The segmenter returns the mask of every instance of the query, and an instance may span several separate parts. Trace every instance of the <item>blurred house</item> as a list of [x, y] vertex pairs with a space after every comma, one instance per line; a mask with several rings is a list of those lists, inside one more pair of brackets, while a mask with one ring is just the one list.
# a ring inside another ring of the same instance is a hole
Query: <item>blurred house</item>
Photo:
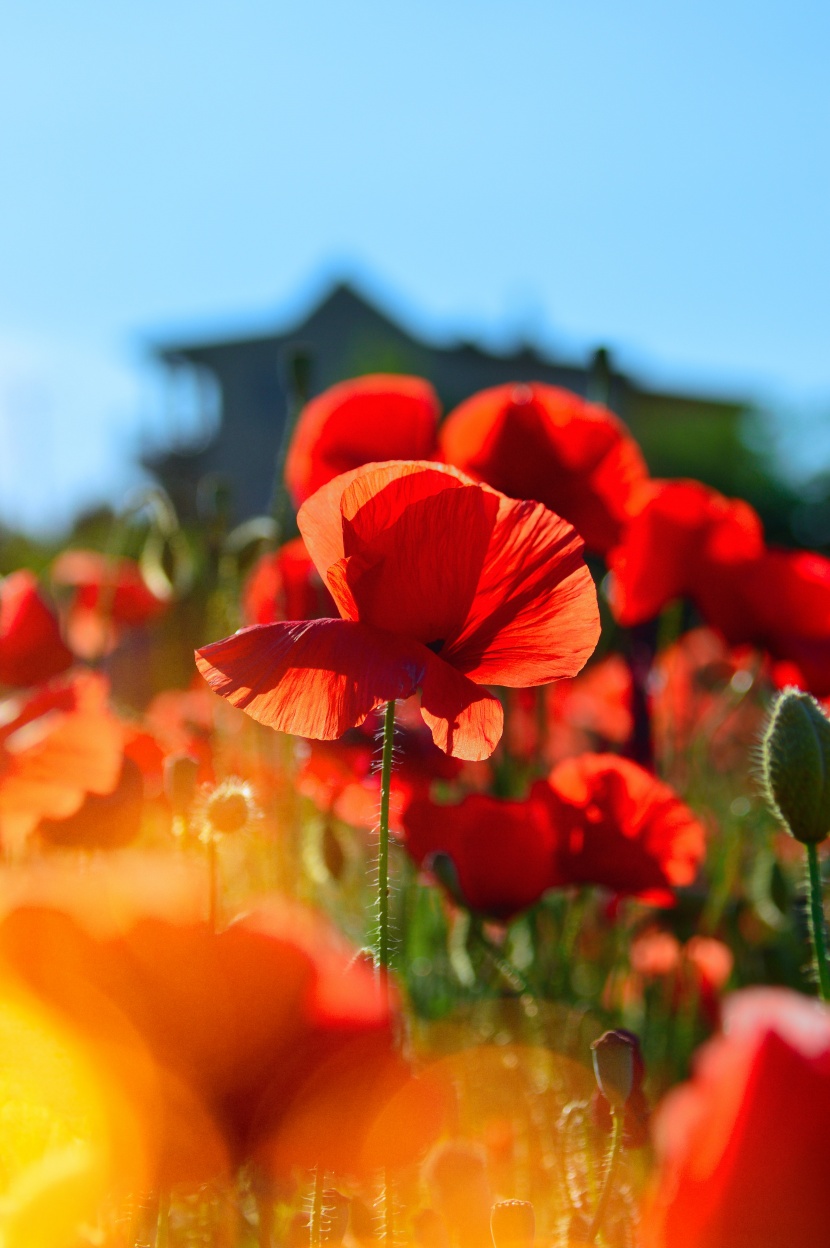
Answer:
[[291, 353], [308, 352], [311, 362], [311, 393], [316, 393], [341, 380], [370, 372], [414, 373], [432, 381], [447, 412], [476, 390], [512, 381], [540, 380], [606, 403], [625, 420], [640, 443], [654, 475], [697, 477], [729, 493], [751, 497], [753, 492], [736, 474], [745, 475], [751, 456], [741, 439], [745, 404], [702, 396], [652, 390], [615, 369], [606, 351], [599, 347], [585, 362], [553, 358], [530, 346], [499, 355], [467, 342], [438, 346], [415, 337], [351, 286], [340, 283], [299, 323], [267, 333], [215, 341], [169, 343], [156, 349], [166, 371], [171, 403], [182, 386], [204, 407], [195, 429], [181, 445], [144, 456], [144, 463], [169, 492], [182, 515], [193, 515], [199, 480], [220, 477], [230, 488], [234, 518], [239, 521], [268, 510], [275, 468], [290, 401], [287, 379]]

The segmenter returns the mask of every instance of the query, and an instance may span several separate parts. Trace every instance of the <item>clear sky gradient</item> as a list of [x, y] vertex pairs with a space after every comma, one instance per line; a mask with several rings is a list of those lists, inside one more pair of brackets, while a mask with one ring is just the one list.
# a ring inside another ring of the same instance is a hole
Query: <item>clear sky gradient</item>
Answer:
[[147, 0], [135, 5], [9, 0], [0, 8], [0, 517], [39, 528], [63, 522], [77, 505], [120, 495], [135, 480], [129, 459], [140, 439], [163, 436], [161, 409], [148, 377], [147, 342], [279, 323], [335, 275], [355, 276], [414, 328], [439, 339], [462, 335], [499, 345], [526, 335], [555, 351], [578, 355], [601, 340], [644, 380], [752, 395], [777, 411], [783, 447], [795, 467], [830, 463], [830, 247], [830, 9], [825, 0], [700, 0], [682, 6], [655, 0], [255, 0]]

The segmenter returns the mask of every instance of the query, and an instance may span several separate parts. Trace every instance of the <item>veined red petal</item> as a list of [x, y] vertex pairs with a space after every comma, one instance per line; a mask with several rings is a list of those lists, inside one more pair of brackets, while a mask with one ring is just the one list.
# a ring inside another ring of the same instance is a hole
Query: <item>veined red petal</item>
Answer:
[[[320, 488], [299, 509], [297, 523], [311, 557], [324, 580], [329, 568], [357, 549], [356, 537], [366, 542], [393, 522], [408, 503], [457, 485], [470, 485], [473, 481], [455, 468], [425, 460], [369, 463], [344, 473]], [[373, 505], [374, 496], [392, 483], [414, 477], [411, 495], [403, 487], [393, 494], [385, 495], [383, 504]], [[370, 509], [355, 522], [358, 512], [368, 505]]]
[[355, 622], [338, 619], [252, 626], [196, 652], [196, 663], [213, 690], [266, 726], [315, 739], [331, 740], [362, 721], [371, 710], [386, 701], [410, 696], [422, 681], [428, 652], [422, 646]]
[[[415, 490], [429, 474], [423, 473], [394, 481], [367, 503], [355, 517], [354, 528], [370, 529], [365, 512], [391, 509], [396, 517], [385, 529], [372, 526], [371, 536], [360, 534], [358, 552], [339, 564], [362, 622], [419, 639], [423, 644], [440, 648], [457, 636], [471, 608], [498, 509], [498, 496], [477, 486], [455, 486], [418, 498]], [[411, 501], [400, 507], [398, 495], [406, 495]]]
[[490, 756], [501, 738], [503, 727], [503, 709], [498, 699], [429, 651], [425, 651], [426, 659], [421, 695], [421, 715], [431, 731], [435, 744], [445, 752], [455, 757], [469, 761], [482, 761]]
[[583, 543], [571, 525], [537, 503], [516, 501], [502, 497], [471, 609], [461, 633], [441, 656], [477, 682], [519, 687], [535, 686], [578, 673], [592, 653], [599, 637], [600, 627], [595, 587], [582, 557]]

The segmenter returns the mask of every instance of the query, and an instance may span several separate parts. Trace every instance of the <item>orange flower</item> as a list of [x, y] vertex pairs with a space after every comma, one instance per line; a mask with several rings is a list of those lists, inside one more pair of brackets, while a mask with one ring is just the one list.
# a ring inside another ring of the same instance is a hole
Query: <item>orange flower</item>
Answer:
[[73, 656], [63, 641], [57, 619], [41, 595], [35, 575], [27, 570], [18, 570], [0, 581], [0, 684], [15, 687], [36, 685], [65, 671], [72, 664]]
[[369, 465], [331, 481], [304, 504], [297, 519], [313, 560], [331, 589], [342, 619], [255, 626], [197, 652], [197, 665], [214, 690], [267, 726], [317, 739], [333, 739], [360, 723], [379, 704], [421, 691], [421, 713], [439, 747], [459, 758], [478, 760], [489, 756], [502, 734], [502, 705], [482, 685], [532, 686], [577, 673], [593, 650], [599, 631], [596, 595], [575, 530], [540, 504], [513, 501], [449, 467], [420, 461]]
[[22, 700], [10, 699], [0, 706], [0, 839], [7, 852], [19, 850], [42, 819], [63, 819], [77, 812], [88, 794], [110, 794], [115, 788], [121, 772], [123, 735], [119, 723], [107, 708], [107, 682], [88, 672], [53, 681]]
[[604, 553], [619, 540], [621, 531], [649, 474], [638, 446], [621, 421], [608, 409], [589, 403], [569, 391], [540, 383], [500, 385], [472, 396], [451, 413], [440, 430], [439, 445], [445, 460], [514, 498], [530, 498], [538, 500], [573, 524], [591, 550]]
[[346, 381], [332, 387], [309, 403], [299, 417], [286, 458], [285, 482], [297, 507], [322, 486], [337, 476], [366, 464], [401, 459], [425, 459], [432, 453], [440, 407], [436, 394], [429, 383], [417, 377], [376, 374]]
[[[441, 1106], [417, 1104], [422, 1094], [396, 1050], [389, 1004], [369, 967], [358, 960], [310, 913], [286, 906], [266, 908], [218, 932], [193, 915], [192, 893], [183, 874], [131, 855], [83, 883], [56, 906], [57, 876], [37, 878], [0, 923], [0, 961], [33, 993], [68, 1020], [141, 1111], [157, 1182], [199, 1182], [233, 1172], [236, 1166], [255, 1157], [273, 1169], [320, 1164], [329, 1169], [365, 1173], [378, 1166], [412, 1160], [440, 1126]], [[399, 1111], [406, 1105], [406, 1129], [402, 1132]]]

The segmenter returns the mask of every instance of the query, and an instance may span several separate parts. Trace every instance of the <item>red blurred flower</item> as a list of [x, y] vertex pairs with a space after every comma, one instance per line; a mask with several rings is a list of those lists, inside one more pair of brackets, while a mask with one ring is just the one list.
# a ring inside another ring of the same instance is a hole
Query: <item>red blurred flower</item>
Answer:
[[540, 383], [503, 385], [475, 394], [451, 413], [440, 430], [439, 444], [445, 460], [512, 497], [538, 500], [574, 525], [590, 549], [603, 554], [615, 544], [648, 476], [641, 452], [622, 422], [609, 410], [587, 402], [569, 391]]
[[612, 755], [587, 755], [561, 762], [546, 780], [534, 785], [533, 796], [546, 798], [556, 835], [551, 883], [558, 885], [600, 885], [622, 895], [632, 895], [661, 904], [672, 904], [674, 889], [692, 883], [705, 853], [705, 833], [702, 826], [673, 790], [634, 763]]
[[763, 554], [764, 544], [761, 521], [750, 505], [740, 500], [730, 500], [695, 480], [653, 482], [646, 502], [628, 524], [619, 545], [610, 554], [609, 562], [612, 573], [611, 604], [618, 622], [629, 627], [655, 617], [670, 602], [683, 596], [692, 599], [708, 621], [729, 598], [735, 566]]
[[368, 466], [332, 481], [304, 504], [297, 519], [313, 560], [331, 588], [342, 619], [255, 626], [197, 652], [197, 665], [214, 690], [268, 726], [316, 739], [335, 739], [382, 703], [421, 691], [422, 715], [439, 747], [457, 757], [475, 760], [490, 756], [502, 732], [500, 702], [480, 687], [486, 683], [530, 687], [578, 672], [594, 648], [599, 630], [595, 591], [573, 528], [539, 504], [516, 502], [473, 482], [449, 466], [403, 462]]
[[66, 670], [73, 663], [73, 656], [63, 641], [57, 618], [40, 593], [36, 577], [29, 570], [19, 570], [0, 580], [0, 685], [19, 687], [35, 685], [48, 680]]
[[283, 545], [279, 550], [265, 554], [256, 562], [245, 584], [242, 602], [244, 618], [250, 624], [264, 624], [287, 620], [313, 619], [333, 616], [336, 612], [336, 606], [311, 559], [302, 538], [298, 537]]
[[59, 555], [52, 565], [51, 574], [54, 585], [70, 588], [74, 591], [67, 621], [67, 633], [73, 649], [81, 657], [94, 658], [115, 646], [120, 628], [146, 625], [164, 611], [169, 604], [155, 595], [147, 584], [137, 563], [129, 558], [113, 558], [90, 550], [68, 550]]
[[451, 861], [458, 887], [458, 900], [471, 909], [498, 919], [508, 919], [535, 903], [556, 881], [553, 874], [554, 834], [546, 805], [534, 798], [522, 801], [506, 801], [484, 795], [472, 794], [456, 805], [441, 805], [424, 796], [411, 802], [404, 812], [403, 823], [407, 851], [418, 864], [429, 868], [436, 854], [446, 855]]
[[427, 459], [432, 453], [440, 407], [436, 394], [429, 383], [417, 377], [376, 374], [362, 377], [335, 385], [310, 402], [300, 414], [286, 458], [285, 482], [297, 507], [323, 485], [340, 475], [368, 463], [405, 459]]
[[6, 852], [18, 851], [42, 818], [63, 819], [77, 812], [88, 794], [110, 794], [117, 785], [122, 765], [123, 732], [117, 720], [107, 708], [107, 682], [92, 673], [79, 673], [73, 677], [55, 680], [23, 699], [8, 699], [2, 706], [2, 725], [0, 729], [0, 836]]
[[667, 604], [678, 597], [690, 597], [706, 621], [732, 645], [753, 645], [766, 651], [781, 667], [777, 683], [795, 682], [820, 696], [830, 695], [830, 560], [816, 554], [766, 548], [760, 519], [747, 502], [727, 499], [696, 481], [655, 483], [648, 502], [629, 524], [619, 546], [610, 554], [612, 607], [619, 622], [627, 627], [654, 617]]
[[734, 995], [725, 1005], [724, 1033], [701, 1049], [692, 1081], [669, 1095], [658, 1114], [656, 1125], [659, 1165], [655, 1187], [646, 1210], [643, 1231], [644, 1248], [791, 1248], [795, 1245], [821, 1245], [827, 1242], [826, 1182], [827, 1178], [826, 1124], [830, 1116], [830, 1012], [820, 1004], [783, 989], [754, 989]]
[[413, 1160], [439, 1127], [443, 1105], [419, 1103], [407, 1066], [396, 1052], [389, 1003], [368, 966], [354, 959], [317, 919], [293, 907], [264, 910], [217, 932], [193, 916], [191, 899], [181, 886], [169, 887], [168, 870], [154, 860], [155, 890], [144, 897], [151, 873], [133, 856], [95, 877], [96, 891], [83, 887], [59, 906], [38, 900], [37, 880], [30, 901], [19, 899], [0, 925], [0, 960], [32, 991], [74, 1023], [105, 1068], [114, 1070], [142, 1112], [159, 1182], [197, 1182], [221, 1176], [252, 1156], [275, 1168], [314, 1165], [366, 1174], [383, 1165]]

